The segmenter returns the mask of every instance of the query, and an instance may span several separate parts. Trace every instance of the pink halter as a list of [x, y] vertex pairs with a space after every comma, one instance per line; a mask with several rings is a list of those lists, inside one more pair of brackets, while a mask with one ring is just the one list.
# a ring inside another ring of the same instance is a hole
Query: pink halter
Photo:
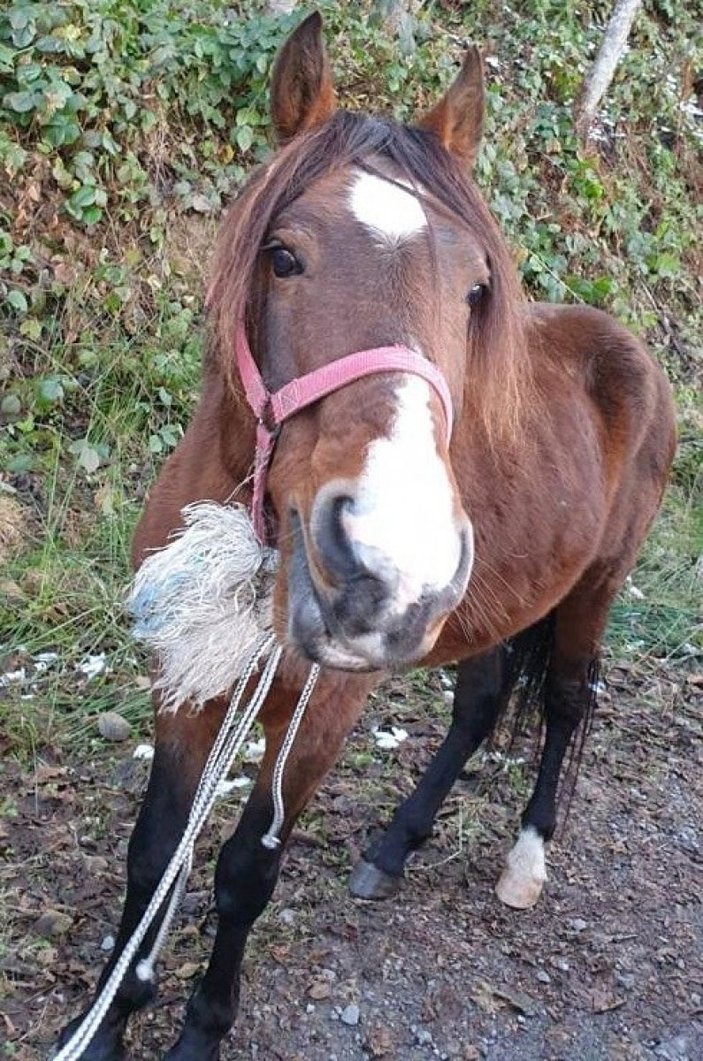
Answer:
[[268, 391], [252, 355], [243, 324], [239, 328], [236, 340], [236, 360], [247, 400], [257, 420], [252, 505], [252, 518], [254, 529], [261, 543], [265, 544], [268, 538], [264, 513], [264, 500], [267, 472], [281, 424], [296, 413], [349, 383], [373, 374], [396, 371], [415, 374], [426, 380], [436, 391], [442, 403], [446, 422], [447, 443], [451, 437], [453, 417], [451, 398], [445, 378], [436, 366], [414, 351], [403, 345], [386, 346], [359, 351], [331, 362], [303, 376], [296, 378], [273, 393]]

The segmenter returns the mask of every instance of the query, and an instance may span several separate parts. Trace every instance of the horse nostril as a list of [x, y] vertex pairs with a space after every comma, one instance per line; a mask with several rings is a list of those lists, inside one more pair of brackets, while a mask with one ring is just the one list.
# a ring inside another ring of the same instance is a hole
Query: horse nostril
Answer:
[[344, 528], [343, 521], [344, 511], [353, 507], [353, 500], [349, 495], [341, 494], [330, 497], [319, 499], [314, 508], [312, 520], [312, 530], [314, 542], [323, 565], [334, 582], [348, 580], [358, 574], [360, 566], [352, 545]]
[[359, 636], [373, 631], [375, 622], [388, 602], [390, 587], [384, 578], [368, 569], [354, 542], [346, 530], [344, 516], [354, 508], [354, 498], [347, 493], [331, 492], [318, 494], [311, 515], [311, 533], [321, 567], [335, 591], [329, 595], [330, 618], [349, 636]]

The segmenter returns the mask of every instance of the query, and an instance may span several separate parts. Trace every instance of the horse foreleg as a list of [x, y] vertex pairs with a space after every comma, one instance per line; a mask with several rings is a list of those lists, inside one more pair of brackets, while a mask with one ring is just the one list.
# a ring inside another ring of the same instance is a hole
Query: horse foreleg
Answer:
[[430, 836], [438, 811], [468, 759], [493, 730], [508, 690], [504, 647], [497, 647], [484, 654], [459, 663], [451, 724], [446, 737], [411, 796], [399, 806], [385, 832], [366, 852], [364, 858], [354, 869], [349, 884], [352, 895], [365, 899], [380, 900], [395, 894], [400, 886], [406, 861], [410, 854]]
[[[155, 753], [146, 794], [129, 844], [127, 866], [127, 892], [120, 926], [112, 955], [101, 975], [96, 992], [97, 996], [112, 971], [133, 931], [139, 922], [182, 835], [201, 772], [223, 715], [225, 704], [214, 700], [197, 716], [188, 715], [185, 710], [176, 714], [156, 714]], [[125, 1056], [122, 1041], [129, 1015], [154, 999], [156, 986], [149, 967], [142, 962], [149, 953], [160, 924], [159, 916], [143, 942], [94, 1038], [81, 1056], [86, 1061], [117, 1061]], [[66, 1043], [85, 1016], [87, 1010], [66, 1027], [59, 1040], [58, 1047]]]
[[249, 932], [269, 902], [279, 875], [282, 850], [297, 818], [337, 758], [342, 742], [361, 712], [373, 680], [322, 676], [311, 700], [288, 759], [283, 780], [285, 819], [281, 832], [281, 845], [273, 850], [262, 845], [262, 837], [271, 825], [273, 814], [271, 780], [277, 755], [286, 731], [295, 695], [276, 686], [270, 694], [261, 717], [266, 737], [266, 750], [261, 770], [233, 837], [223, 846], [217, 865], [215, 887], [218, 928], [208, 968], [189, 1001], [184, 1028], [178, 1041], [166, 1056], [167, 1061], [214, 1061], [219, 1057], [220, 1043], [233, 1024], [238, 1009], [241, 965]]

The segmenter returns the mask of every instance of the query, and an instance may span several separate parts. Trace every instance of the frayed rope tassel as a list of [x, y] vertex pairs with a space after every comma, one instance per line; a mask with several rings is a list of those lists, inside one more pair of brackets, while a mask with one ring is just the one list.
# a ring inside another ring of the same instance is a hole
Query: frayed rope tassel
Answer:
[[154, 652], [160, 665], [155, 687], [162, 693], [162, 710], [175, 711], [184, 703], [197, 710], [208, 700], [231, 690], [261, 638], [272, 633], [272, 591], [279, 553], [259, 543], [248, 510], [242, 505], [198, 502], [183, 509], [184, 526], [165, 547], [147, 557], [136, 574], [127, 607], [134, 619], [133, 636]]

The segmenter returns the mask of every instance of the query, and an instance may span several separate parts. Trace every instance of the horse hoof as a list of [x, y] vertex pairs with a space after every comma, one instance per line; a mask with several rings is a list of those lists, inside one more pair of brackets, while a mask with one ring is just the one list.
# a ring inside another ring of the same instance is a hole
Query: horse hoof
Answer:
[[512, 908], [525, 909], [533, 907], [539, 900], [546, 878], [546, 870], [543, 840], [532, 826], [523, 829], [517, 842], [509, 854], [506, 867], [496, 886], [496, 894], [501, 901]]
[[506, 868], [497, 884], [495, 890], [498, 897], [505, 905], [515, 909], [529, 909], [536, 905], [540, 897], [543, 886], [543, 881], [518, 877]]
[[399, 891], [403, 876], [393, 876], [362, 859], [354, 868], [349, 879], [349, 890], [352, 896], [367, 900], [378, 901], [387, 899], [395, 895]]

